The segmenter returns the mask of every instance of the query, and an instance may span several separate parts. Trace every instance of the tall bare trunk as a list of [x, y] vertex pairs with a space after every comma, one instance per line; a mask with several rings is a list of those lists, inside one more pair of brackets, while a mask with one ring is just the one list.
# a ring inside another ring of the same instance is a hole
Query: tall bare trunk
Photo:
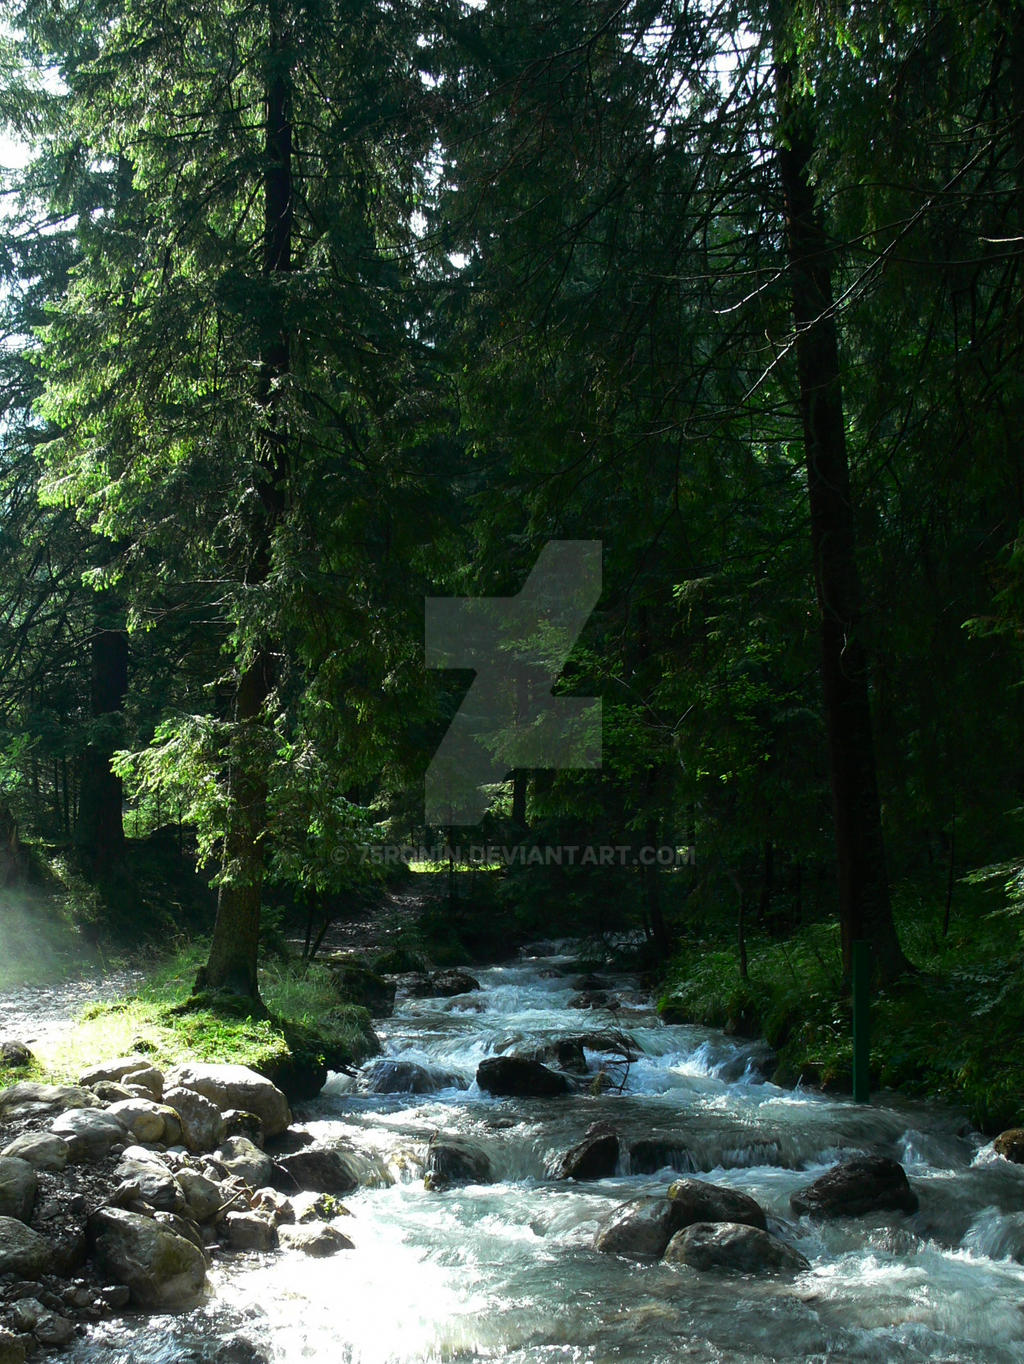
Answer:
[[777, 164], [785, 202], [788, 257], [814, 565], [820, 620], [821, 661], [835, 830], [844, 973], [851, 973], [853, 941], [869, 939], [880, 978], [889, 981], [908, 969], [891, 913], [872, 730], [867, 659], [860, 634], [862, 597], [855, 552], [854, 520], [847, 455], [838, 338], [833, 305], [831, 251], [814, 197], [809, 169], [815, 145], [813, 120], [804, 100], [795, 93], [792, 67], [781, 53], [783, 35], [775, 25], [778, 137]]

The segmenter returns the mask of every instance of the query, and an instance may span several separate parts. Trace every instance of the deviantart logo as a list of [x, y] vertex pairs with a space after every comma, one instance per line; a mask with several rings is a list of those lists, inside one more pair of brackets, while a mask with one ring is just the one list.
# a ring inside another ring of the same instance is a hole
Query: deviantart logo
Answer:
[[428, 768], [425, 780], [425, 816], [428, 824], [447, 825], [478, 825], [490, 804], [486, 786], [502, 781], [513, 768], [598, 768], [601, 763], [601, 699], [555, 696], [551, 691], [601, 593], [601, 541], [550, 541], [545, 547], [517, 596], [498, 598], [427, 598], [425, 602], [426, 667], [434, 669], [472, 669], [477, 674]]

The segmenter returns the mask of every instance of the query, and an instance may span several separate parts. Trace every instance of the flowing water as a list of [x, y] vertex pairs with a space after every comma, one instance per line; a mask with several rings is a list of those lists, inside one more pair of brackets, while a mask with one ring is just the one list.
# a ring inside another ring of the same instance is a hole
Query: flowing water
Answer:
[[[387, 1057], [429, 1068], [445, 1088], [430, 1094], [365, 1092], [365, 1080], [334, 1076], [302, 1121], [319, 1138], [359, 1151], [369, 1184], [345, 1199], [354, 1250], [320, 1261], [291, 1252], [221, 1261], [211, 1271], [212, 1296], [202, 1308], [178, 1318], [103, 1324], [71, 1352], [74, 1359], [159, 1364], [166, 1360], [243, 1360], [246, 1340], [274, 1362], [313, 1360], [328, 1364], [394, 1364], [501, 1359], [517, 1364], [660, 1364], [670, 1361], [979, 1361], [990, 1364], [1024, 1360], [1024, 1169], [1002, 1161], [946, 1109], [900, 1102], [869, 1107], [764, 1083], [747, 1060], [755, 1050], [702, 1028], [663, 1025], [646, 1006], [624, 1004], [615, 1014], [570, 1010], [571, 978], [551, 971], [560, 959], [549, 956], [477, 972], [482, 991], [455, 999], [406, 999], [380, 1028]], [[675, 1168], [751, 1194], [767, 1208], [770, 1227], [803, 1252], [812, 1267], [792, 1280], [702, 1274], [682, 1266], [637, 1263], [593, 1250], [595, 1233], [625, 1199], [665, 1191]], [[473, 1079], [480, 1059], [512, 1045], [534, 1045], [600, 1028], [627, 1032], [639, 1059], [613, 1068], [623, 1091], [536, 1100], [495, 1099], [479, 1091]], [[886, 1214], [822, 1225], [793, 1220], [788, 1197], [844, 1154], [872, 1151], [900, 1158], [921, 1201], [916, 1215]], [[648, 1140], [646, 1164], [669, 1162], [654, 1173], [630, 1173], [592, 1183], [557, 1182], [546, 1175], [550, 1160], [574, 1144], [595, 1119], [610, 1122], [629, 1145]], [[467, 1137], [488, 1152], [496, 1182], [438, 1191], [424, 1188], [425, 1145], [435, 1131]]]

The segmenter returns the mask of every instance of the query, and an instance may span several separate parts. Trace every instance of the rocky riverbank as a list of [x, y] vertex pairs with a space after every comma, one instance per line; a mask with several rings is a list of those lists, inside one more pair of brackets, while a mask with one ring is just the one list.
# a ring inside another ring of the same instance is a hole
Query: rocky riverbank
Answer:
[[262, 1075], [237, 1065], [187, 1065], [163, 1074], [144, 1054], [108, 1061], [83, 1075], [78, 1086], [20, 1082], [0, 1092], [0, 1112], [6, 1143], [0, 1157], [0, 1364], [26, 1360], [42, 1348], [67, 1345], [87, 1324], [130, 1308], [159, 1312], [187, 1307], [201, 1298], [211, 1257], [285, 1246], [318, 1258], [352, 1248], [338, 1196], [358, 1186], [358, 1176], [341, 1150], [317, 1148], [308, 1135], [294, 1125], [286, 1095]]

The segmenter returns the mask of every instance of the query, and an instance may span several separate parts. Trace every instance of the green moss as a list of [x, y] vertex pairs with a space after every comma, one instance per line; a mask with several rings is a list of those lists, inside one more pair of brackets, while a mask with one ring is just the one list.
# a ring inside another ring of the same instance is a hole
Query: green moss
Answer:
[[99, 1060], [142, 1050], [151, 1056], [156, 1066], [167, 1067], [193, 1060], [242, 1064], [269, 1075], [298, 1070], [309, 1063], [331, 1066], [356, 1065], [380, 1048], [366, 1011], [344, 1003], [327, 968], [314, 967], [304, 974], [298, 965], [274, 961], [261, 975], [261, 988], [270, 1017], [255, 1018], [224, 1006], [225, 1001], [210, 999], [206, 1005], [191, 998], [191, 986], [206, 950], [198, 943], [152, 963], [144, 983], [133, 997], [106, 1003], [91, 1003], [83, 1010], [76, 1024], [57, 1040], [39, 1048], [39, 1077], [71, 1081]]

